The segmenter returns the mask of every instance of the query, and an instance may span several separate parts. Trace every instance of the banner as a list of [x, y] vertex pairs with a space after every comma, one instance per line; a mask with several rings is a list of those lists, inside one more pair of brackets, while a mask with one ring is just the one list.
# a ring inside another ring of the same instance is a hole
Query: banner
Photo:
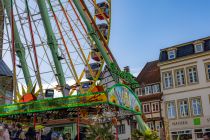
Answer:
[[138, 98], [132, 90], [128, 87], [122, 84], [118, 84], [114, 85], [109, 91], [108, 94], [108, 100], [110, 104], [117, 106], [126, 110], [132, 111], [132, 112], [136, 114], [140, 114], [142, 113], [141, 104]]
[[76, 107], [85, 106], [97, 105], [100, 104], [107, 103], [107, 99], [105, 91], [101, 93], [90, 93], [81, 95], [71, 96], [61, 98], [47, 99], [35, 101], [24, 103], [19, 103], [15, 104], [7, 105], [0, 106], [0, 117], [3, 116], [13, 115], [17, 114], [28, 113], [40, 112], [52, 110], [68, 108], [72, 108]]

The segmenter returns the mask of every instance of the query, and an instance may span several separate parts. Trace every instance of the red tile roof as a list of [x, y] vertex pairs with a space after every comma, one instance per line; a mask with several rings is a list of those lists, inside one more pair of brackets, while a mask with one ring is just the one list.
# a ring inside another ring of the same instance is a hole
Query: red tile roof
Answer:
[[139, 82], [140, 86], [151, 84], [160, 82], [160, 70], [158, 66], [158, 62], [160, 61], [157, 60], [155, 61], [147, 62], [147, 63], [144, 67], [140, 73], [137, 77], [137, 81]]

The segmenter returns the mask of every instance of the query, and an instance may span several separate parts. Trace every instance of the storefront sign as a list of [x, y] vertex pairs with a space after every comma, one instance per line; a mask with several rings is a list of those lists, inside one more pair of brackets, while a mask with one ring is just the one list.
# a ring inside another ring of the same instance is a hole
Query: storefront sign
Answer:
[[172, 122], [172, 126], [174, 126], [187, 125], [188, 123], [188, 121], [183, 121], [185, 120], [181, 121], [178, 121]]
[[104, 93], [92, 93], [75, 96], [64, 97], [62, 98], [47, 99], [35, 101], [33, 102], [21, 103], [9, 105], [6, 105], [0, 106], [0, 116], [5, 116], [19, 114], [26, 113], [41, 112], [45, 111], [52, 110], [67, 108], [71, 108], [83, 106], [88, 106], [100, 104], [105, 103], [107, 103], [107, 100], [106, 93], [102, 92]]

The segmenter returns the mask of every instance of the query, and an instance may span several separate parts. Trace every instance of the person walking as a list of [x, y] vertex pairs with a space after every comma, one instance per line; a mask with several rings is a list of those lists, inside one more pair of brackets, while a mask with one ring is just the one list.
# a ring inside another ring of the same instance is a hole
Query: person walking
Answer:
[[25, 135], [26, 139], [27, 140], [36, 140], [36, 133], [33, 127], [29, 127], [28, 130]]
[[64, 140], [71, 140], [71, 134], [70, 133], [66, 133], [64, 136]]
[[8, 126], [9, 125], [5, 124], [2, 126], [4, 127], [3, 130], [3, 136], [4, 140], [10, 140], [10, 136], [8, 128]]
[[0, 125], [0, 140], [4, 140], [4, 135], [3, 137], [4, 130], [2, 125]]
[[210, 140], [210, 132], [207, 132], [203, 134], [203, 140]]
[[17, 130], [15, 134], [13, 139], [11, 140], [25, 140], [25, 135], [23, 131], [22, 130], [22, 125], [18, 123], [16, 126], [16, 130]]

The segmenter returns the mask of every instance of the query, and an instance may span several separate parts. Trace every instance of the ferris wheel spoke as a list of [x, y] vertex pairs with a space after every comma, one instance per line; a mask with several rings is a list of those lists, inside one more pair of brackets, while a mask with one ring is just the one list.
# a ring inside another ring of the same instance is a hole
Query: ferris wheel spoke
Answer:
[[[38, 73], [37, 75], [36, 73], [36, 69], [38, 72], [39, 73], [39, 69], [36, 68], [35, 70], [35, 65], [33, 61], [32, 54], [31, 56], [31, 51], [29, 47], [30, 46], [29, 43], [31, 44], [33, 42], [31, 39], [31, 42], [28, 42], [28, 38], [27, 40], [26, 35], [23, 25], [24, 25], [21, 19], [19, 11], [17, 7], [17, 4], [15, 0], [14, 3], [17, 13], [17, 17], [18, 16], [21, 27], [21, 31], [23, 32], [23, 36], [25, 40], [26, 46], [28, 50], [29, 54], [33, 69], [31, 70], [34, 72], [35, 72], [39, 87], [41, 90], [42, 93], [42, 88], [41, 79]], [[28, 23], [30, 24], [29, 21]], [[27, 57], [26, 58], [27, 60]]]
[[64, 39], [63, 34], [62, 34], [60, 26], [58, 22], [57, 17], [54, 12], [51, 4], [49, 0], [48, 1], [48, 2], [50, 6], [50, 8], [53, 14], [54, 19], [55, 19], [56, 24], [59, 31], [59, 33], [62, 39], [63, 44], [66, 50], [68, 58], [70, 62], [71, 67], [73, 71], [72, 75], [77, 79], [74, 80], [78, 81], [78, 78], [75, 67], [74, 66], [73, 62], [70, 55], [66, 42]]
[[93, 72], [87, 60], [84, 52], [83, 51], [80, 43], [75, 32], [71, 23], [67, 15], [61, 2], [62, 1], [58, 1], [64, 14], [69, 26], [71, 30], [75, 40], [80, 51], [84, 60], [85, 60], [85, 63], [87, 67], [90, 72], [91, 76], [94, 77], [93, 74]]
[[[33, 16], [32, 18], [32, 22], [34, 26], [36, 33], [37, 34], [39, 39], [41, 43], [41, 45], [44, 51], [45, 56], [46, 55], [48, 62], [44, 61], [47, 62], [45, 63], [49, 63], [48, 64], [52, 70], [53, 74], [56, 75], [55, 70], [54, 70], [52, 65], [50, 61], [50, 57], [49, 57], [44, 44], [42, 44], [46, 41], [43, 41], [43, 39], [40, 34], [37, 27], [41, 22], [39, 20], [38, 25], [35, 24]], [[43, 57], [44, 59], [44, 54], [42, 58], [41, 57], [42, 61], [41, 59], [39, 66], [41, 65], [41, 64], [44, 60]], [[59, 84], [58, 79], [55, 75], [55, 78], [57, 82], [57, 84], [58, 82]]]
[[[52, 48], [56, 53], [58, 59], [63, 72], [63, 78], [65, 79], [65, 83], [62, 87], [67, 87], [67, 82], [70, 87], [76, 89], [70, 89], [70, 95], [76, 90], [80, 93], [91, 92], [98, 81], [105, 64], [104, 59], [99, 51], [96, 47], [96, 44], [89, 33], [80, 13], [72, 0], [43, 0], [36, 0], [38, 1], [30, 0], [14, 0], [14, 18], [17, 25], [17, 33], [19, 36], [25, 50], [25, 57], [26, 61], [25, 65], [28, 67], [32, 84], [37, 83], [37, 88], [43, 88], [43, 90], [50, 88], [57, 90], [60, 90], [56, 86], [60, 84], [59, 74], [56, 67], [55, 59], [52, 53]], [[3, 43], [4, 43], [3, 57], [6, 58], [11, 54], [11, 33], [6, 33], [6, 30], [11, 29], [8, 16], [5, 16], [5, 23]], [[20, 64], [21, 64], [19, 57], [16, 54], [16, 74], [17, 78], [16, 83], [26, 85], [24, 79], [27, 78], [24, 74]], [[96, 4], [96, 0], [84, 0], [86, 5], [89, 10], [92, 17], [94, 16], [94, 23], [99, 21], [95, 15], [95, 10], [98, 10], [101, 15], [105, 13], [100, 12], [100, 7]], [[49, 45], [49, 33], [46, 29], [46, 21], [52, 30], [50, 35], [54, 36], [54, 41], [55, 49]], [[103, 16], [104, 20], [98, 23], [107, 23], [110, 30], [110, 19]], [[88, 89], [83, 89], [84, 84], [86, 84], [89, 83]], [[47, 20], [42, 17], [46, 15], [50, 16]], [[106, 39], [106, 45], [108, 42], [106, 37]], [[97, 68], [94, 67], [98, 63]], [[46, 7], [44, 10], [41, 8]], [[104, 42], [101, 39], [100, 42]]]

